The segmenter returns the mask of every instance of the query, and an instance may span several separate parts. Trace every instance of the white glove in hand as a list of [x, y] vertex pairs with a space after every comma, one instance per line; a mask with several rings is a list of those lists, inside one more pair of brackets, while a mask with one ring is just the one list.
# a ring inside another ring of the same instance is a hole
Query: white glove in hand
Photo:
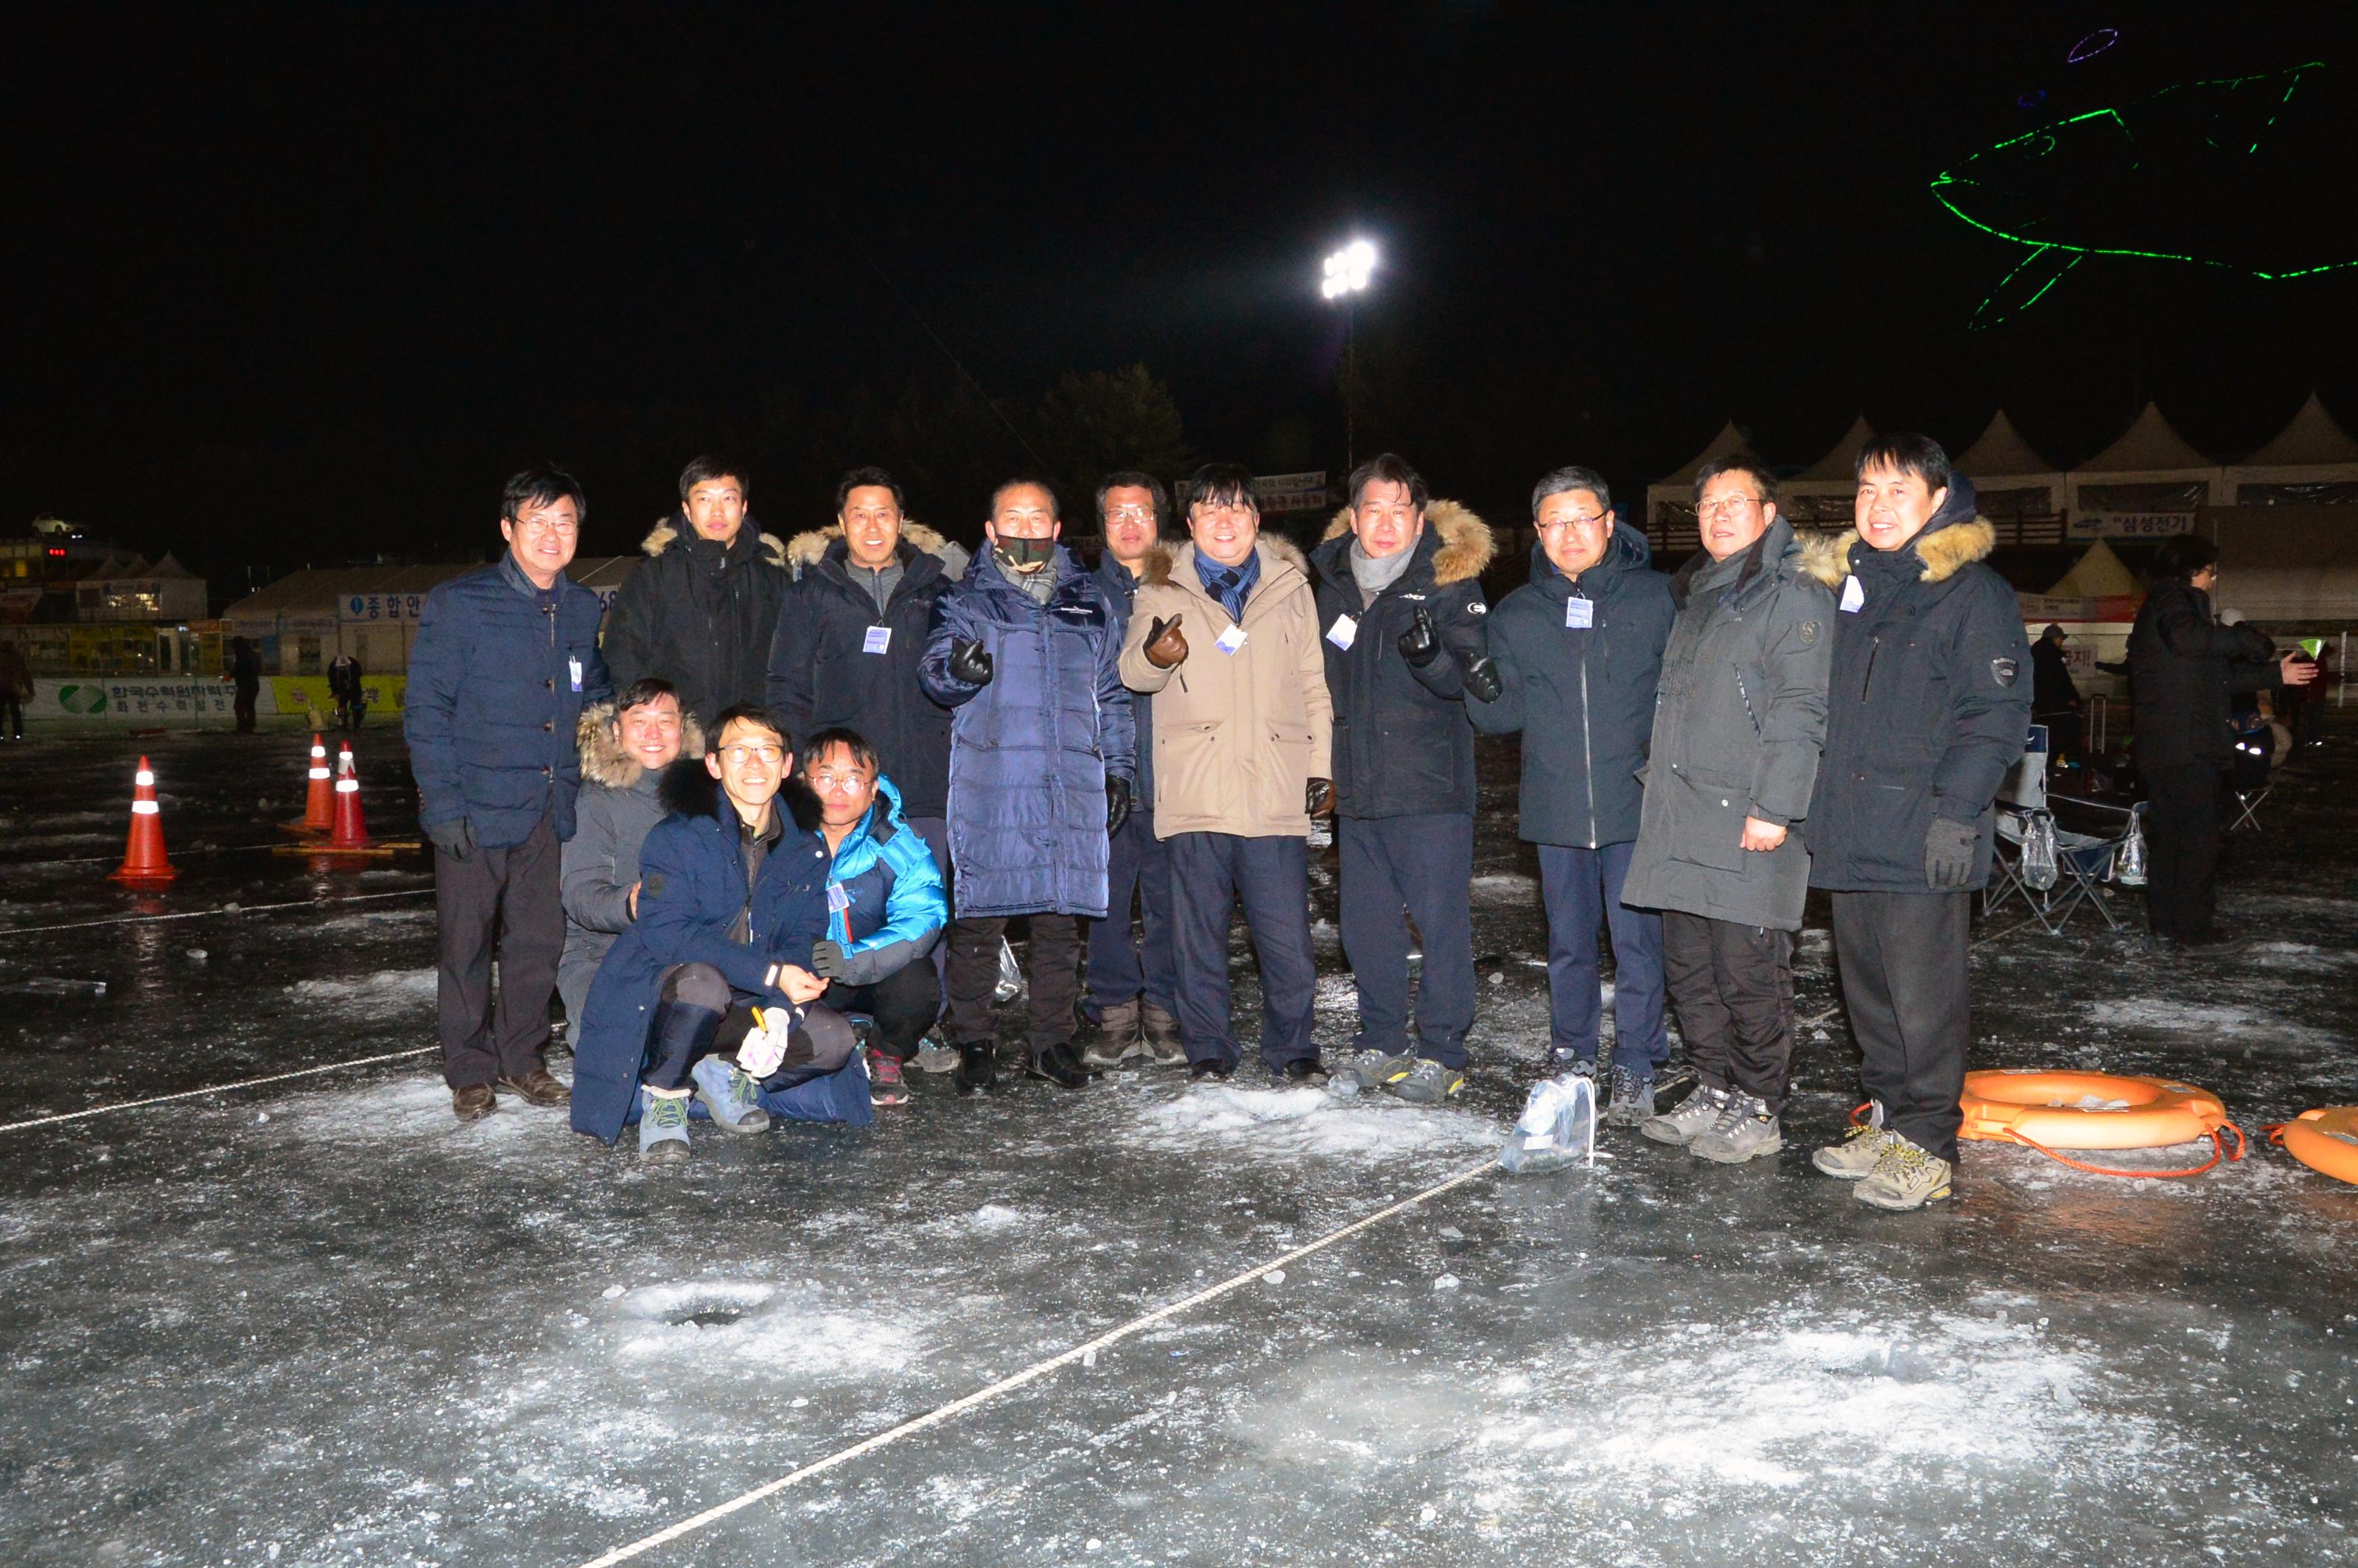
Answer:
[[741, 1070], [758, 1082], [777, 1072], [784, 1059], [796, 1014], [784, 1008], [755, 1008], [756, 1027], [746, 1035], [738, 1051], [738, 1065]]

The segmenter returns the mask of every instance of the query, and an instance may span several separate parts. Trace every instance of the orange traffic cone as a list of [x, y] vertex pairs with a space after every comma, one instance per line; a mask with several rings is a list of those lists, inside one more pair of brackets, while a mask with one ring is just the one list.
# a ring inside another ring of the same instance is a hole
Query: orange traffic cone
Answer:
[[352, 751], [348, 741], [341, 745], [334, 787], [332, 836], [327, 847], [331, 849], [360, 849], [367, 848], [370, 841], [365, 828]]
[[168, 860], [155, 788], [155, 775], [147, 757], [141, 756], [135, 778], [135, 794], [124, 861], [110, 877], [132, 886], [156, 886], [169, 882], [178, 874]]
[[315, 733], [310, 753], [305, 814], [300, 822], [286, 824], [286, 831], [301, 834], [328, 834], [334, 827], [332, 776], [327, 762], [327, 755], [320, 734]]

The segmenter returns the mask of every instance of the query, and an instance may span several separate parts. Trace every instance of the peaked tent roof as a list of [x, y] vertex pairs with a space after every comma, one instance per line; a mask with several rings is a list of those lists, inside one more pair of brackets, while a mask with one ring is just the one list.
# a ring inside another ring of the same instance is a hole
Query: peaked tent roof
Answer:
[[1704, 463], [1718, 458], [1747, 450], [1748, 444], [1731, 418], [1696, 457], [1656, 482], [1666, 485], [1692, 482]]
[[2213, 469], [2219, 466], [2188, 444], [2169, 424], [2155, 403], [2150, 402], [2118, 440], [2071, 470], [2075, 473], [2125, 473]]
[[2066, 574], [2048, 590], [2049, 596], [2061, 598], [2100, 598], [2134, 595], [2141, 590], [2141, 583], [2104, 539], [2098, 538]]
[[2333, 465], [2358, 463], [2358, 440], [2354, 440], [2326, 411], [2315, 391], [2282, 431], [2238, 467], [2285, 467]]
[[1856, 460], [1859, 451], [1875, 438], [1875, 432], [1861, 414], [1855, 416], [1852, 425], [1835, 447], [1795, 478], [1800, 481], [1854, 481], [1856, 476]]
[[160, 578], [193, 579], [197, 576], [178, 561], [175, 555], [168, 551], [167, 555], [157, 561], [146, 575]]
[[2001, 407], [1980, 437], [1952, 465], [1956, 470], [1976, 479], [2051, 474], [2058, 471], [2018, 434]]

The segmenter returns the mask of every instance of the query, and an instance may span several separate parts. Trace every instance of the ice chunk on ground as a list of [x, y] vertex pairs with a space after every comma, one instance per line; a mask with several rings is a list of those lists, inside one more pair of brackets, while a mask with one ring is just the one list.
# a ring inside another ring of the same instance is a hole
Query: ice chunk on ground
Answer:
[[1364, 1159], [1487, 1146], [1497, 1136], [1496, 1123], [1460, 1110], [1425, 1109], [1368, 1096], [1344, 1101], [1317, 1089], [1254, 1090], [1225, 1086], [1200, 1086], [1141, 1108], [1139, 1142], [1179, 1152], [1195, 1152], [1208, 1143], [1271, 1156]]

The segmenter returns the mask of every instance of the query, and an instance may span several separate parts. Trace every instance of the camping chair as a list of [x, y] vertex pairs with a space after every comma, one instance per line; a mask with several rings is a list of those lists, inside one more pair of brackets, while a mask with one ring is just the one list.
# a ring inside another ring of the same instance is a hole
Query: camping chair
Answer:
[[2049, 735], [2044, 726], [2031, 726], [2024, 756], [2002, 783], [1996, 796], [1996, 837], [1992, 880], [1984, 895], [1983, 914], [1993, 914], [2018, 898], [2031, 919], [2050, 935], [2059, 935], [2072, 913], [2083, 904], [2093, 907], [2114, 931], [2124, 927], [2108, 905], [2104, 882], [2142, 882], [2142, 865], [2132, 867], [2125, 851], [2133, 840], [2141, 843], [2143, 802], [2125, 808], [2060, 795], [2050, 798], [2093, 813], [2116, 815], [2121, 820], [2116, 832], [2086, 834], [2057, 827], [2046, 784]]
[[2273, 731], [2264, 717], [2255, 712], [2236, 720], [2233, 759], [2228, 771], [2230, 790], [2234, 814], [2227, 827], [2230, 832], [2247, 827], [2258, 830], [2262, 825], [2255, 813], [2273, 790], [2272, 763]]

